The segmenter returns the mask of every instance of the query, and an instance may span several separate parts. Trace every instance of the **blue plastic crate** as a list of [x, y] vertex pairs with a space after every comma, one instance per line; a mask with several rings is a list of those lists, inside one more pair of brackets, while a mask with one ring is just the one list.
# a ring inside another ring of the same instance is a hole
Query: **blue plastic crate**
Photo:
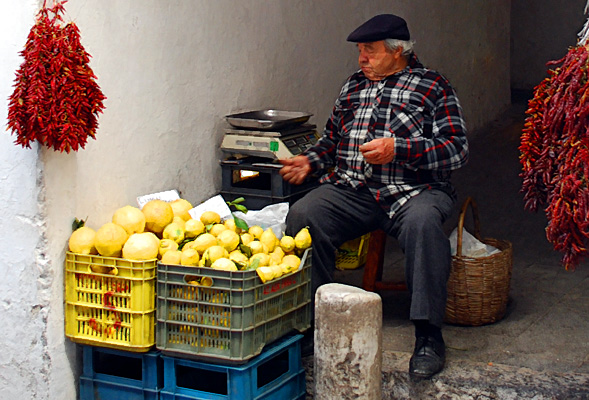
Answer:
[[298, 334], [283, 337], [265, 348], [260, 355], [252, 359], [248, 363], [235, 366], [207, 363], [161, 355], [164, 362], [164, 386], [160, 393], [160, 400], [190, 400], [194, 399], [213, 400], [287, 400], [304, 399], [306, 394], [305, 371], [302, 365], [300, 342], [303, 336]]
[[80, 400], [158, 400], [160, 391], [163, 386], [163, 361], [158, 350], [153, 350], [146, 353], [138, 353], [92, 346], [83, 346], [83, 371], [80, 377]]

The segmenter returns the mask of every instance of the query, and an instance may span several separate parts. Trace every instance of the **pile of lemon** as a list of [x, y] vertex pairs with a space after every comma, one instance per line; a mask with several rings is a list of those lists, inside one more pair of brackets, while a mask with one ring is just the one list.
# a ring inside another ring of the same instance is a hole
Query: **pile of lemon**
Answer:
[[278, 239], [272, 228], [263, 229], [260, 225], [251, 226], [246, 230], [237, 227], [232, 217], [223, 221], [218, 213], [206, 210], [194, 224], [198, 229], [184, 229], [184, 236], [178, 226], [170, 229], [170, 225], [164, 229], [162, 242], [160, 246], [161, 262], [165, 264], [174, 264], [187, 265], [181, 260], [188, 251], [192, 256], [192, 265], [228, 271], [256, 270], [263, 282], [274, 279], [298, 269], [301, 261], [300, 257], [312, 243], [308, 228], [301, 229], [295, 237], [285, 235]]
[[161, 200], [152, 200], [145, 204], [142, 209], [128, 205], [120, 208], [115, 211], [110, 222], [105, 223], [96, 230], [85, 225], [75, 230], [71, 235], [68, 242], [69, 250], [74, 253], [90, 255], [100, 255], [106, 257], [115, 257], [138, 261], [143, 261], [157, 259], [165, 229], [170, 225], [185, 224], [190, 217], [187, 211], [193, 207], [187, 200], [178, 199], [172, 202], [168, 202]]
[[193, 208], [192, 204], [183, 198], [170, 202], [155, 199], [145, 204], [142, 209], [128, 205], [116, 210], [112, 217], [112, 221], [102, 225], [97, 231], [85, 225], [75, 230], [69, 238], [69, 250], [74, 253], [85, 254], [97, 254], [107, 257], [120, 257], [131, 260], [144, 261], [157, 259], [166, 264], [207, 267], [227, 271], [256, 270], [263, 283], [298, 269], [303, 252], [313, 244], [307, 228], [303, 228], [293, 237], [284, 235], [279, 240], [271, 228], [264, 229], [259, 225], [248, 227], [247, 231], [237, 227], [232, 217], [222, 221], [220, 215], [213, 211], [206, 211], [197, 219], [193, 219], [188, 211]]

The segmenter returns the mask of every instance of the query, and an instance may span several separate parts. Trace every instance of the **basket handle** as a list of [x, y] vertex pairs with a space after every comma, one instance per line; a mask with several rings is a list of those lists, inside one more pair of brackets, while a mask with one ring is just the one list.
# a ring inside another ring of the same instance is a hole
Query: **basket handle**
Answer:
[[467, 210], [470, 204], [475, 230], [474, 235], [479, 241], [481, 240], [480, 231], [480, 224], [478, 211], [478, 207], [476, 203], [471, 196], [467, 197], [462, 206], [460, 211], [457, 230], [457, 249], [456, 254], [458, 257], [462, 256], [462, 240], [464, 224], [465, 215]]

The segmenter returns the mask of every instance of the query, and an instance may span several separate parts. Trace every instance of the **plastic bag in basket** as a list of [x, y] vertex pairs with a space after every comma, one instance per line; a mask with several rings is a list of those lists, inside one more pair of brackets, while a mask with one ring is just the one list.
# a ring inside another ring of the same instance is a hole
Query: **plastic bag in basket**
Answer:
[[[465, 229], [463, 229], [462, 242], [462, 256], [477, 258], [478, 257], [486, 257], [500, 252], [500, 250], [490, 245], [481, 242], [472, 235]], [[455, 257], [457, 250], [457, 236], [458, 228], [455, 228], [449, 237], [451, 245], [451, 254]]]

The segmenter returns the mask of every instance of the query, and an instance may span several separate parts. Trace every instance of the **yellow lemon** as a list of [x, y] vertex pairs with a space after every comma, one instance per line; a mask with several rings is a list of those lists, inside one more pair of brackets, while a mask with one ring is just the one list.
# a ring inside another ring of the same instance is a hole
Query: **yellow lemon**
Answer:
[[248, 261], [249, 261], [247, 256], [238, 250], [233, 250], [233, 251], [229, 253], [229, 259], [235, 263], [240, 269], [242, 269], [248, 266]]
[[156, 234], [160, 237], [165, 227], [173, 221], [174, 216], [172, 207], [168, 202], [158, 199], [154, 199], [146, 203], [141, 210], [145, 216], [146, 220], [145, 229]]
[[220, 215], [217, 212], [213, 211], [205, 211], [200, 217], [201, 222], [205, 225], [216, 224], [220, 223], [221, 221]]
[[217, 236], [223, 231], [227, 230], [227, 228], [224, 224], [216, 223], [217, 224], [213, 224], [213, 225], [209, 231], [209, 233], [215, 236]]
[[238, 234], [232, 230], [226, 229], [217, 235], [217, 238], [220, 243], [226, 250], [230, 252], [236, 249], [240, 242], [240, 238]]
[[278, 265], [281, 268], [282, 272], [283, 275], [292, 272], [293, 270], [291, 266], [287, 264], [282, 263]]
[[274, 271], [269, 267], [260, 267], [256, 269], [256, 272], [262, 281], [264, 283], [265, 283], [273, 279], [274, 279]]
[[267, 249], [265, 245], [261, 242], [257, 240], [252, 240], [248, 245], [248, 246], [251, 250], [252, 254], [263, 253], [267, 253]]
[[274, 265], [268, 267], [273, 271], [274, 275], [274, 279], [281, 277], [284, 273], [283, 271], [283, 267], [280, 265]]
[[180, 265], [182, 257], [182, 251], [178, 250], [172, 250], [165, 252], [162, 257], [161, 262], [161, 263], [166, 264], [176, 265]]
[[180, 264], [186, 266], [197, 266], [200, 258], [199, 255], [198, 251], [194, 249], [187, 249], [182, 251], [181, 257]]
[[234, 262], [227, 258], [218, 258], [213, 264], [212, 262], [211, 268], [220, 270], [229, 271], [238, 271], [237, 267]]
[[245, 232], [247, 233], [243, 233], [240, 235], [241, 241], [244, 245], [248, 245], [250, 242], [254, 240], [253, 236], [249, 233]]
[[229, 254], [227, 250], [222, 246], [218, 245], [214, 245], [206, 249], [201, 258], [207, 261], [208, 261], [209, 265], [206, 266], [208, 266], [216, 261], [217, 259], [222, 258], [228, 258]]
[[289, 265], [291, 268], [291, 270], [295, 270], [299, 267], [300, 263], [300, 259], [298, 256], [294, 255], [285, 255], [282, 260], [282, 263], [285, 264]]
[[251, 265], [256, 261], [254, 260], [258, 260], [258, 267], [267, 266], [269, 265], [270, 257], [268, 254], [264, 253], [257, 253], [253, 255], [252, 255], [249, 260], [249, 264]]
[[195, 241], [193, 240], [191, 241], [185, 242], [180, 250], [184, 250], [187, 249], [192, 248], [196, 249], [199, 243], [195, 243]]
[[188, 201], [181, 198], [170, 202], [170, 206], [172, 207], [173, 213], [175, 217], [179, 217], [185, 221], [189, 220], [191, 217], [188, 211], [193, 208], [192, 204]]
[[146, 234], [145, 236], [148, 237], [150, 237], [159, 248], [160, 239], [153, 233], [151, 232], [142, 232]]
[[173, 219], [172, 223], [175, 223], [178, 224], [184, 231], [185, 229], [186, 224], [185, 226], [186, 221], [180, 217], [176, 216]]
[[185, 222], [185, 237], [188, 238], [194, 238], [203, 233], [205, 229], [205, 227], [203, 223], [199, 220], [194, 219], [190, 219]]
[[95, 245], [95, 241], [96, 231], [90, 227], [82, 226], [74, 231], [71, 235], [68, 242], [69, 250], [74, 253], [84, 254], [88, 255], [93, 254], [98, 254]]
[[269, 252], [275, 251], [274, 250], [276, 246], [276, 240], [277, 240], [276, 236], [273, 231], [272, 228], [267, 228], [260, 236], [259, 240], [264, 244], [265, 244], [268, 251]]
[[95, 246], [99, 254], [106, 257], [121, 257], [123, 246], [128, 239], [128, 235], [124, 228], [112, 222], [108, 222], [100, 227], [96, 232], [95, 241]]
[[304, 227], [306, 228], [302, 228], [295, 236], [294, 239], [295, 243], [295, 247], [300, 250], [304, 250], [310, 247], [312, 243], [311, 235], [310, 234], [308, 228]]
[[277, 248], [281, 250], [280, 251], [276, 251], [276, 250], [269, 255], [269, 260], [268, 265], [276, 265], [281, 263], [283, 258], [284, 254], [280, 248]]
[[125, 243], [122, 249], [122, 256], [126, 259], [142, 261], [155, 259], [158, 255], [159, 249], [159, 242], [154, 241], [150, 233], [136, 233], [131, 235]]
[[118, 269], [114, 266], [92, 264], [90, 267], [91, 271], [95, 273], [108, 274], [113, 275], [117, 275], [118, 273]]
[[294, 250], [295, 248], [295, 242], [293, 237], [292, 236], [284, 235], [280, 240], [280, 246], [284, 251], [285, 252], [289, 252]]
[[250, 233], [254, 239], [258, 239], [259, 240], [261, 236], [264, 231], [262, 227], [258, 225], [254, 225], [248, 229], [248, 233]]
[[178, 250], [179, 246], [178, 243], [171, 239], [162, 239], [160, 242], [158, 253], [160, 259], [161, 259], [163, 255], [167, 252], [171, 250]]
[[218, 244], [218, 241], [216, 237], [209, 233], [203, 233], [197, 237], [194, 241], [189, 243], [194, 243], [190, 247], [195, 249], [201, 254], [203, 254], [207, 248]]
[[263, 283], [265, 283], [271, 280], [278, 278], [283, 275], [282, 269], [280, 265], [276, 265], [274, 266], [263, 266], [256, 269], [256, 271]]
[[205, 286], [209, 287], [213, 285], [213, 279], [210, 277], [205, 276], [201, 278], [200, 283], [201, 286]]
[[162, 233], [162, 239], [169, 239], [173, 240], [177, 243], [181, 243], [184, 239], [185, 236], [184, 231], [180, 225], [174, 222], [172, 222], [165, 227]]
[[228, 229], [233, 231], [237, 233], [241, 232], [241, 229], [236, 226], [234, 218], [233, 219], [232, 217], [223, 222], [225, 223], [224, 224], [227, 228]]
[[146, 222], [145, 216], [139, 208], [128, 205], [116, 210], [112, 218], [112, 222], [123, 227], [129, 236], [135, 233], [141, 233], [145, 230], [145, 226]]
[[285, 253], [280, 246], [277, 246], [272, 253], [273, 254], [277, 253], [278, 254], [279, 254], [281, 258], [284, 257]]

